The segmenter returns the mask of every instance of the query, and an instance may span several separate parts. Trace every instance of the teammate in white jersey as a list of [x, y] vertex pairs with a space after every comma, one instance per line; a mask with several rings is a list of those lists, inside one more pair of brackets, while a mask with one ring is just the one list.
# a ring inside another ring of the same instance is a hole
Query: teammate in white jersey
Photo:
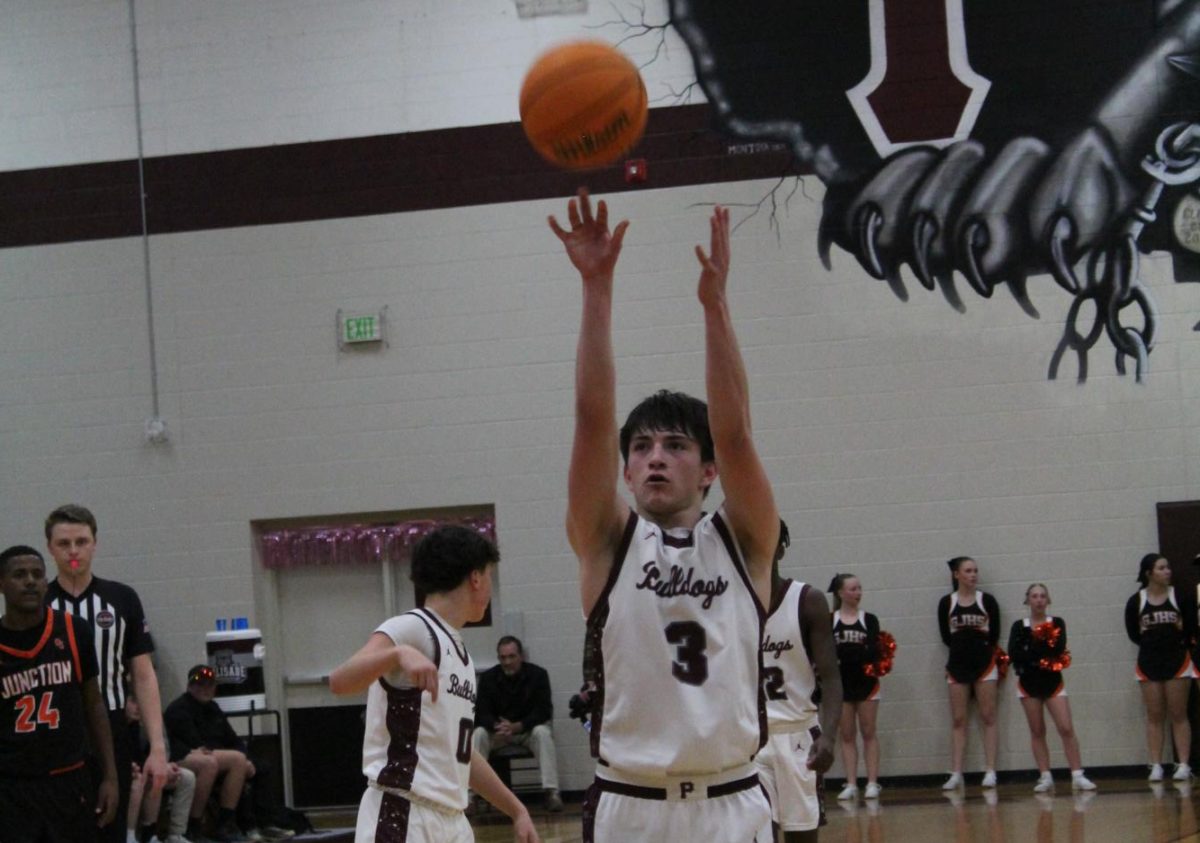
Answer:
[[838, 730], [843, 698], [840, 672], [832, 635], [831, 617], [824, 595], [810, 584], [779, 578], [763, 638], [764, 685], [769, 727], [769, 741], [755, 760], [771, 802], [774, 822], [785, 843], [817, 843], [819, 827], [825, 823], [822, 794], [822, 776], [833, 763], [833, 740]]
[[356, 694], [369, 688], [363, 758], [368, 785], [359, 808], [355, 843], [471, 843], [475, 838], [464, 812], [469, 787], [513, 819], [517, 843], [537, 843], [538, 837], [526, 808], [500, 780], [483, 757], [472, 750], [476, 673], [458, 631], [464, 624], [481, 619], [492, 596], [492, 572], [500, 557], [494, 545], [475, 531], [459, 526], [442, 526], [429, 533], [414, 549], [411, 576], [418, 592], [427, 595], [423, 607], [385, 621], [358, 652], [330, 674], [330, 689], [337, 694]]
[[[697, 839], [765, 843], [771, 839], [770, 808], [751, 760], [765, 741], [765, 711], [759, 682], [761, 631], [770, 590], [772, 564], [780, 538], [780, 522], [772, 490], [751, 437], [748, 385], [725, 293], [730, 257], [728, 211], [718, 206], [710, 218], [710, 250], [695, 247], [701, 268], [697, 292], [704, 313], [707, 404], [682, 393], [660, 392], [635, 407], [618, 436], [611, 323], [614, 269], [629, 222], [609, 230], [606, 204], [601, 200], [594, 213], [585, 189], [568, 204], [569, 231], [548, 220], [582, 279], [583, 308], [576, 360], [575, 429], [568, 484], [567, 533], [580, 564], [582, 608], [589, 622], [585, 669], [596, 686], [591, 738], [598, 769], [584, 805], [584, 840], [590, 843], [651, 843]], [[711, 514], [702, 513], [704, 497], [719, 474], [726, 501]], [[619, 459], [624, 458], [623, 479], [635, 502], [632, 509], [617, 490]]]

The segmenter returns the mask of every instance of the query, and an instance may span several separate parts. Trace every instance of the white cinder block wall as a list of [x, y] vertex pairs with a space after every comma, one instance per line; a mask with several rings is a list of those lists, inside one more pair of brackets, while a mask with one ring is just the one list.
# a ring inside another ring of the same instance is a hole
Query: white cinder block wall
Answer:
[[[0, 256], [0, 527], [4, 543], [40, 543], [40, 518], [61, 501], [83, 500], [101, 517], [99, 570], [138, 587], [155, 630], [165, 697], [175, 696], [214, 616], [263, 615], [249, 527], [252, 520], [493, 503], [504, 557], [499, 590], [504, 612], [521, 613], [526, 643], [553, 679], [564, 787], [582, 789], [591, 775], [583, 731], [567, 717], [567, 698], [578, 688], [582, 631], [574, 563], [562, 530], [579, 286], [543, 219], [565, 206], [553, 201], [160, 236], [150, 242], [161, 403], [172, 437], [164, 448], [142, 442], [151, 393], [141, 241], [133, 239], [4, 250]], [[1074, 665], [1066, 675], [1086, 762], [1094, 767], [1143, 761], [1142, 713], [1121, 616], [1140, 554], [1156, 547], [1155, 502], [1200, 498], [1195, 290], [1173, 283], [1169, 259], [1142, 262], [1161, 309], [1161, 338], [1146, 385], [1116, 376], [1103, 341], [1093, 353], [1089, 383], [1045, 379], [1069, 300], [1046, 278], [1031, 283], [1041, 320], [1030, 319], [1003, 292], [986, 302], [965, 290], [965, 316], [913, 283], [905, 305], [840, 252], [828, 273], [815, 257], [821, 186], [812, 179], [780, 215], [778, 237], [760, 213], [734, 235], [733, 308], [751, 379], [756, 435], [794, 539], [785, 571], [824, 587], [838, 570], [861, 575], [868, 607], [900, 641], [896, 670], [886, 681], [880, 719], [886, 775], [945, 770], [950, 744], [934, 605], [948, 586], [947, 557], [974, 554], [1004, 613], [1005, 633], [1029, 581], [1045, 581], [1070, 628]], [[589, 15], [520, 21], [508, 0], [194, 3], [138, 2], [146, 154], [157, 155], [514, 120], [521, 72], [538, 50], [565, 36], [621, 37], [620, 28], [584, 29], [613, 18], [611, 6], [594, 3]], [[3, 2], [0, 61], [11, 97], [0, 128], [0, 170], [129, 158], [136, 153], [126, 2]], [[702, 346], [692, 246], [706, 234], [704, 203], [755, 203], [773, 187], [770, 180], [658, 191], [614, 196], [613, 213], [633, 220], [621, 264], [615, 314], [621, 413], [658, 386], [702, 390]], [[332, 333], [335, 310], [389, 307], [391, 346], [378, 353], [338, 354]], [[1030, 768], [1027, 733], [1011, 682], [1002, 690], [1000, 768]], [[645, 70], [652, 93], [691, 79], [687, 54], [668, 32], [670, 51]], [[350, 605], [335, 604], [315, 623], [372, 625]], [[980, 766], [980, 742], [973, 733], [968, 765]], [[330, 668], [348, 654], [325, 653]]]

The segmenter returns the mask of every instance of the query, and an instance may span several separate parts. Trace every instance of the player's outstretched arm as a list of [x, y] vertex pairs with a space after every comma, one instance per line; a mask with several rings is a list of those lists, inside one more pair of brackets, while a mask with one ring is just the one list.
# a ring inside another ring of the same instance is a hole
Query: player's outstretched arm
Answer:
[[539, 839], [527, 809], [509, 788], [505, 786], [488, 763], [478, 752], [472, 751], [470, 764], [469, 781], [470, 788], [512, 819], [514, 824], [515, 840], [519, 843], [539, 843]]
[[367, 689], [377, 679], [398, 669], [402, 671], [413, 685], [431, 694], [432, 699], [436, 701], [438, 693], [437, 668], [427, 657], [411, 646], [395, 644], [390, 637], [381, 632], [374, 632], [364, 646], [329, 675], [329, 687], [334, 694], [343, 695], [355, 694]]
[[98, 752], [101, 762], [101, 780], [98, 784], [95, 809], [98, 826], [106, 826], [114, 820], [119, 806], [117, 775], [111, 730], [106, 707], [100, 695], [97, 678], [92, 677], [82, 684], [82, 696], [91, 746]]
[[613, 274], [628, 223], [624, 220], [609, 232], [607, 204], [601, 199], [594, 213], [586, 189], [581, 188], [577, 196], [568, 202], [568, 231], [551, 215], [548, 225], [563, 245], [582, 282], [582, 316], [576, 355], [575, 384], [575, 427], [568, 480], [567, 535], [581, 564], [581, 594], [584, 612], [589, 614], [604, 587], [611, 562], [611, 551], [620, 535], [627, 509], [616, 490], [619, 453], [616, 420], [616, 382], [612, 335]]
[[832, 766], [834, 758], [833, 745], [838, 733], [843, 700], [841, 676], [832, 633], [831, 615], [824, 594], [815, 588], [808, 588], [801, 608], [802, 620], [811, 649], [815, 669], [820, 678], [821, 700], [818, 712], [821, 735], [811, 748], [807, 766], [822, 774]]
[[748, 380], [734, 330], [727, 298], [727, 283], [731, 257], [729, 215], [728, 209], [716, 206], [710, 219], [710, 247], [707, 254], [700, 245], [695, 248], [701, 268], [697, 295], [704, 309], [706, 345], [706, 382], [709, 422], [714, 442], [718, 472], [725, 497], [725, 510], [745, 556], [757, 592], [764, 605], [769, 601], [771, 572], [780, 533], [778, 512], [771, 487], [752, 439]]

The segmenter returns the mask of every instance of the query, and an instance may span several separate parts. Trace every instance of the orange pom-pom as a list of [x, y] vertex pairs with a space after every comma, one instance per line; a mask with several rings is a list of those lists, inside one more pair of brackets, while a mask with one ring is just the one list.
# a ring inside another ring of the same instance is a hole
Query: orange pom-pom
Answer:
[[1061, 635], [1062, 630], [1058, 627], [1054, 625], [1052, 621], [1046, 621], [1033, 628], [1032, 635], [1034, 642], [1043, 645], [1048, 648], [1053, 649], [1057, 644]]
[[1044, 670], [1056, 672], [1060, 672], [1068, 668], [1071, 664], [1071, 655], [1069, 651], [1064, 651], [1061, 655], [1051, 658], [1049, 657], [1039, 660], [1038, 667]]
[[891, 672], [897, 647], [895, 639], [889, 632], [882, 631], [878, 634], [877, 649], [877, 660], [864, 665], [863, 671], [866, 676], [877, 678], [885, 676]]
[[1011, 657], [1000, 647], [996, 645], [994, 659], [998, 672], [999, 678], [1004, 679], [1007, 675], [1009, 666], [1011, 662]]

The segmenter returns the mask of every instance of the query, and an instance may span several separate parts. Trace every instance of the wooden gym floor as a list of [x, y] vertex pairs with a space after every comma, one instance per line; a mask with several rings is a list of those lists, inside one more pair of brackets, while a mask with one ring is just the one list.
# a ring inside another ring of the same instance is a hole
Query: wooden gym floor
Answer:
[[[838, 803], [835, 790], [826, 795], [827, 824], [820, 833], [821, 843], [926, 843], [1166, 843], [1200, 843], [1197, 803], [1200, 799], [1200, 780], [1194, 785], [1150, 785], [1143, 780], [1104, 779], [1094, 794], [1072, 795], [1067, 781], [1060, 781], [1054, 796], [1034, 796], [1031, 782], [1001, 786], [991, 797], [978, 787], [969, 787], [950, 798], [938, 789], [910, 788], [885, 789], [878, 805]], [[546, 814], [534, 796], [528, 802], [543, 843], [582, 843], [579, 803], [569, 803], [563, 814]], [[495, 812], [473, 821], [477, 843], [511, 843], [513, 838], [507, 818]], [[353, 826], [354, 812], [341, 812], [312, 818], [322, 827]]]

